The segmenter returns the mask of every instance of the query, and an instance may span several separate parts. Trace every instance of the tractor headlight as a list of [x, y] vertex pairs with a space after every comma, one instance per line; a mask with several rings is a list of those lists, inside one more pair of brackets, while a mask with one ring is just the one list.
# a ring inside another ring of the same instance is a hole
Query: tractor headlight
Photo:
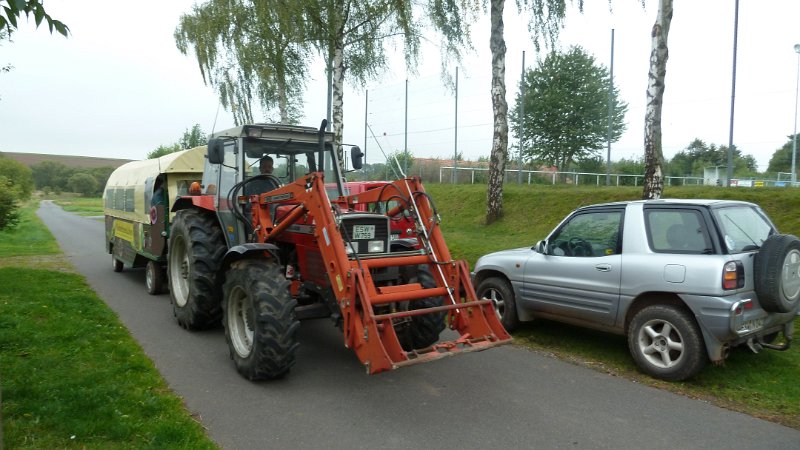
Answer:
[[384, 241], [380, 240], [371, 240], [373, 241], [368, 241], [368, 253], [380, 253], [384, 252], [385, 247], [384, 245]]

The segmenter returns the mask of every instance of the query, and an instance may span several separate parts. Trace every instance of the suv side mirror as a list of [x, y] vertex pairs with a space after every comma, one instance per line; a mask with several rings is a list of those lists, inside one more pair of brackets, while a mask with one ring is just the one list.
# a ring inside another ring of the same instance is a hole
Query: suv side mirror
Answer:
[[547, 247], [547, 241], [545, 240], [540, 240], [542, 241], [537, 242], [533, 249], [537, 252], [543, 254], [548, 254], [546, 253]]
[[208, 161], [212, 164], [222, 164], [224, 161], [224, 147], [223, 140], [218, 138], [213, 138], [208, 141], [207, 151]]
[[353, 169], [357, 170], [363, 168], [363, 163], [362, 159], [364, 154], [357, 145], [351, 148], [351, 161]]

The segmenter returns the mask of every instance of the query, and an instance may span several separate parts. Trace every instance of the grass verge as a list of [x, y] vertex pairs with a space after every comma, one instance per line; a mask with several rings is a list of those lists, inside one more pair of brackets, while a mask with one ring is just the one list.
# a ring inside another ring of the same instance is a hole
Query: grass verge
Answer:
[[54, 202], [60, 206], [66, 211], [83, 216], [103, 216], [104, 211], [102, 203], [102, 198], [70, 196], [71, 195], [63, 195], [59, 196], [51, 196]]
[[[150, 448], [217, 448], [206, 435], [202, 426], [191, 418], [178, 397], [169, 390], [153, 365], [116, 317], [86, 284], [81, 275], [22, 267], [2, 267], [0, 271], [0, 383], [2, 387], [2, 431], [5, 448], [24, 449], [58, 448], [135, 449]], [[0, 257], [5, 260], [20, 248], [25, 249], [28, 258], [43, 258], [55, 256], [58, 249], [51, 235], [34, 213], [36, 205], [31, 203], [23, 208], [23, 222], [15, 230], [0, 232]]]
[[[538, 319], [524, 326], [513, 335], [517, 344], [589, 367], [693, 397], [701, 398], [721, 406], [800, 429], [800, 386], [797, 382], [797, 375], [800, 371], [800, 348], [796, 346], [785, 352], [766, 350], [756, 355], [743, 348], [736, 348], [723, 367], [708, 367], [692, 380], [678, 383], [661, 382], [638, 373], [628, 351], [627, 343], [624, 337]], [[472, 266], [481, 255], [502, 249], [531, 246], [548, 235], [568, 213], [580, 206], [597, 203], [639, 199], [642, 187], [621, 187], [508, 185], [504, 186], [504, 217], [488, 227], [484, 222], [486, 207], [486, 187], [482, 185], [459, 185], [456, 190], [450, 185], [433, 185], [425, 186], [436, 202], [443, 220], [442, 229], [453, 257], [468, 260]], [[759, 204], [772, 219], [781, 232], [800, 235], [800, 198], [796, 190], [781, 188], [746, 189], [694, 186], [690, 187], [667, 187], [664, 198], [726, 198], [744, 200]], [[800, 317], [795, 322], [795, 329], [800, 331]]]

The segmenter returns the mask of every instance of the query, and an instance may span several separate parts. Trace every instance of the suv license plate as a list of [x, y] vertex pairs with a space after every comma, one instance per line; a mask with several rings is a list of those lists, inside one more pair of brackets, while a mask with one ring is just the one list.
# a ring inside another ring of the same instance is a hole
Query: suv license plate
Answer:
[[352, 239], [359, 240], [373, 239], [375, 235], [375, 225], [353, 225], [353, 234]]
[[756, 331], [762, 328], [764, 324], [765, 320], [764, 318], [757, 318], [743, 321], [740, 326], [738, 331], [741, 333], [751, 332]]

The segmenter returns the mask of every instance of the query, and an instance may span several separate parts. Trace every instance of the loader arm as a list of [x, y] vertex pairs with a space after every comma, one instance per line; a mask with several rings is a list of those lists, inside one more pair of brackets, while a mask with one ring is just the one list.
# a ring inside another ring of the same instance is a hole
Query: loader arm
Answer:
[[[272, 242], [283, 232], [302, 219], [305, 224], [313, 223], [313, 234], [318, 244], [326, 272], [343, 319], [344, 344], [353, 349], [370, 374], [454, 355], [463, 352], [478, 351], [511, 342], [511, 338], [499, 321], [490, 300], [478, 300], [471, 282], [467, 262], [453, 261], [438, 224], [439, 220], [432, 201], [425, 192], [419, 178], [402, 179], [357, 195], [335, 199], [333, 205], [327, 196], [322, 173], [309, 174], [283, 187], [248, 199], [252, 206], [253, 226], [259, 242]], [[396, 199], [402, 209], [408, 209], [415, 220], [417, 236], [421, 244], [421, 250], [399, 254], [385, 253], [378, 256], [360, 257], [347, 253], [346, 240], [340, 228], [341, 211], [354, 209], [355, 204], [385, 202]], [[446, 313], [448, 325], [460, 335], [454, 340], [437, 342], [429, 347], [407, 351], [403, 349], [393, 326], [393, 321], [418, 315]], [[417, 283], [376, 286], [371, 269], [427, 265], [435, 281], [436, 287], [424, 287]], [[432, 297], [445, 299], [440, 306], [409, 310], [390, 308], [390, 313], [375, 313], [376, 307]], [[293, 204], [292, 209], [281, 217], [273, 211], [276, 204]]]

